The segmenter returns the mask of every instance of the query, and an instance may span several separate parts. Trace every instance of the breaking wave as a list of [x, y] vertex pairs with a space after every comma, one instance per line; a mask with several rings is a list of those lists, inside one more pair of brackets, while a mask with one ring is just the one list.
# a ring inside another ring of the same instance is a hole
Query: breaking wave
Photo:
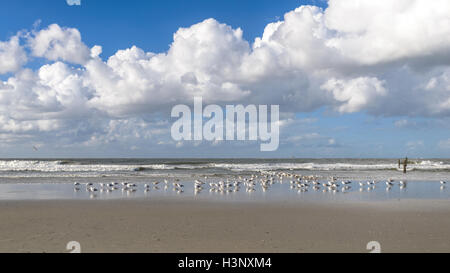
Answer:
[[[247, 171], [287, 171], [291, 170], [328, 171], [361, 171], [368, 170], [372, 171], [381, 170], [400, 170], [397, 164], [389, 163], [382, 163], [358, 164], [354, 162], [307, 162], [303, 163], [291, 162], [270, 162], [256, 163], [246, 162], [232, 163], [210, 162], [205, 161], [199, 162], [170, 162], [162, 164], [158, 163], [148, 164], [139, 164], [139, 160], [129, 163], [104, 163], [100, 161], [86, 160], [87, 161], [68, 160], [59, 160], [55, 161], [39, 160], [0, 160], [0, 172], [32, 172], [55, 173], [97, 173], [124, 172], [126, 173], [139, 172], [181, 170], [194, 170], [220, 169], [234, 172]], [[429, 160], [413, 162], [408, 165], [408, 171], [450, 171], [450, 164], [446, 162]]]

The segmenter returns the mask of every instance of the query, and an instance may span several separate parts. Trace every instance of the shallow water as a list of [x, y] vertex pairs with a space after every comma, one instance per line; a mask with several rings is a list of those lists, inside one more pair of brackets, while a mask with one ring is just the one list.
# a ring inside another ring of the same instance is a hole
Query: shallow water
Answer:
[[[439, 180], [449, 181], [450, 177], [450, 159], [411, 159], [406, 175], [398, 167], [397, 160], [391, 159], [44, 159], [0, 159], [0, 200], [100, 199], [161, 198], [188, 198], [201, 200], [260, 201], [306, 200], [315, 201], [359, 201], [405, 199], [449, 199], [450, 190], [440, 185]], [[210, 192], [209, 185], [195, 195], [193, 181], [208, 176], [206, 183], [229, 179], [233, 182], [241, 176], [261, 175], [261, 172], [288, 172], [292, 174], [317, 175], [324, 183], [331, 176], [340, 180], [354, 180], [350, 190], [329, 191], [322, 188], [315, 190], [311, 186], [306, 193], [290, 188], [289, 179], [285, 179], [283, 183], [277, 180], [265, 192], [259, 183], [253, 192], [247, 192], [243, 184], [238, 191], [227, 193]], [[74, 191], [73, 182], [92, 183], [100, 190], [99, 183], [124, 182], [139, 184], [136, 192], [118, 190], [112, 191], [100, 191], [94, 195], [87, 191], [85, 185]], [[166, 179], [171, 180], [166, 190], [163, 185], [158, 188], [152, 188], [149, 192], [144, 192], [144, 184]], [[387, 189], [384, 181], [390, 178], [398, 180], [408, 180], [407, 188], [400, 189], [399, 184]], [[183, 194], [172, 191], [172, 182], [178, 178], [185, 186]], [[366, 186], [360, 188], [358, 181], [380, 181], [374, 188]]]
[[258, 201], [270, 202], [289, 201], [321, 201], [343, 202], [396, 200], [407, 199], [422, 199], [445, 200], [450, 199], [450, 187], [442, 186], [437, 182], [431, 181], [419, 181], [409, 182], [405, 188], [401, 188], [398, 182], [389, 189], [383, 181], [374, 186], [360, 186], [357, 181], [352, 182], [350, 189], [344, 190], [341, 185], [337, 191], [328, 190], [324, 187], [314, 190], [312, 186], [306, 191], [302, 191], [296, 188], [292, 188], [289, 182], [281, 182], [277, 181], [265, 191], [259, 184], [255, 186], [254, 191], [248, 192], [245, 186], [240, 186], [237, 191], [234, 186], [232, 191], [227, 193], [211, 191], [208, 184], [202, 191], [194, 191], [194, 181], [185, 179], [180, 181], [184, 186], [183, 192], [174, 191], [171, 180], [166, 188], [165, 184], [145, 190], [144, 182], [135, 182], [137, 187], [135, 192], [119, 189], [111, 191], [101, 189], [98, 182], [93, 185], [100, 190], [94, 194], [88, 191], [86, 186], [82, 185], [76, 190], [73, 184], [63, 183], [6, 183], [0, 184], [0, 200], [88, 200], [92, 199], [99, 200], [138, 199], [183, 199], [218, 201], [247, 202]]

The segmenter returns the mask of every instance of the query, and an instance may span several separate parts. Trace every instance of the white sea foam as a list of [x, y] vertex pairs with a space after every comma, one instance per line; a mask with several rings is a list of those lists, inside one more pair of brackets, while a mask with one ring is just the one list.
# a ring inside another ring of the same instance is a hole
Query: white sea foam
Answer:
[[[98, 174], [119, 173], [130, 173], [152, 171], [166, 171], [176, 170], [221, 169], [234, 172], [247, 171], [268, 171], [289, 170], [328, 171], [358, 171], [367, 170], [371, 171], [384, 170], [402, 170], [402, 168], [398, 168], [398, 164], [383, 163], [377, 162], [370, 164], [359, 164], [342, 162], [336, 163], [320, 163], [316, 162], [296, 163], [295, 162], [287, 163], [278, 162], [272, 163], [268, 162], [260, 163], [209, 163], [187, 164], [182, 162], [178, 163], [164, 164], [148, 164], [144, 165], [134, 164], [123, 164], [85, 163], [66, 161], [24, 160], [0, 160], [0, 173], [10, 172], [19, 173], [39, 172], [44, 173], [65, 173], [69, 174], [94, 173]], [[408, 166], [408, 170], [427, 171], [450, 171], [450, 165], [440, 161], [424, 160], [425, 161], [411, 162]]]
[[[267, 163], [261, 164], [215, 164], [215, 167], [229, 169], [233, 171], [239, 171], [262, 170], [268, 171], [285, 170], [300, 170], [323, 171], [346, 171], [375, 170], [402, 170], [402, 165], [399, 169], [397, 164], [364, 164], [342, 163], [332, 163], [328, 164], [324, 163], [277, 163], [275, 164]], [[450, 164], [444, 164], [443, 162], [421, 161], [422, 162], [409, 164], [407, 169], [410, 171], [414, 170], [431, 171], [450, 170]]]
[[0, 163], [0, 171], [19, 172], [118, 172], [122, 171], [129, 172], [140, 170], [149, 169], [159, 170], [173, 169], [173, 166], [167, 166], [163, 164], [141, 165], [113, 164], [75, 164], [65, 163], [61, 161], [37, 161], [15, 160], [2, 160]]

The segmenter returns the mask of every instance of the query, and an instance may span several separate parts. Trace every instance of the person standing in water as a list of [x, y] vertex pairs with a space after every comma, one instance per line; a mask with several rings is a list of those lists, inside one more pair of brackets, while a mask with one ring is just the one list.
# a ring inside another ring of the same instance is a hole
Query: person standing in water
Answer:
[[405, 173], [406, 175], [407, 170], [408, 158], [406, 157], [403, 163], [403, 173]]

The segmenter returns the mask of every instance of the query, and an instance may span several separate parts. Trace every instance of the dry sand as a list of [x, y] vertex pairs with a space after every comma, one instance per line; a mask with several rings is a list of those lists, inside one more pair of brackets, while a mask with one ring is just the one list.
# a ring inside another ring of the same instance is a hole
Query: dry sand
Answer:
[[132, 200], [127, 201], [26, 201], [0, 202], [0, 252], [64, 252], [68, 241], [80, 241], [83, 252], [368, 252], [365, 245], [370, 241], [380, 241], [383, 252], [450, 252], [450, 201], [394, 201], [384, 202], [341, 204], [300, 202], [294, 203], [242, 203], [236, 204], [221, 202], [158, 200]]

